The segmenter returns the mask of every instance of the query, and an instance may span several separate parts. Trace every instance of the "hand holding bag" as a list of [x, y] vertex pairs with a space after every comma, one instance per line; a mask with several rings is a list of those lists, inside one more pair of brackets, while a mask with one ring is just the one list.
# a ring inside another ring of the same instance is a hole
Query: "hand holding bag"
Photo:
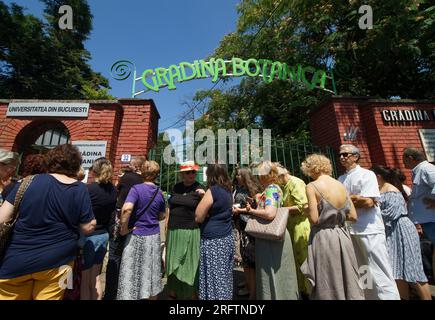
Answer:
[[278, 209], [275, 218], [271, 221], [266, 220], [262, 218], [256, 217], [251, 215], [247, 223], [245, 230], [248, 234], [256, 238], [259, 238], [267, 240], [280, 241], [284, 240], [287, 224], [289, 212], [288, 208], [283, 207]]
[[35, 176], [31, 175], [24, 178], [21, 183], [16, 194], [14, 202], [14, 206], [12, 215], [10, 219], [0, 225], [0, 261], [3, 260], [5, 254], [10, 243], [12, 232], [17, 221], [19, 217], [19, 206], [25, 192], [29, 186]]

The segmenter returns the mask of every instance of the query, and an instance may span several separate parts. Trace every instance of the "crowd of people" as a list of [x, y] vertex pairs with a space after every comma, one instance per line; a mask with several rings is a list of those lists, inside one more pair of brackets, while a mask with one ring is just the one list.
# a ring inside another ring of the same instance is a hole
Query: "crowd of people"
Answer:
[[[341, 145], [338, 157], [346, 172], [337, 179], [333, 179], [331, 161], [322, 154], [310, 154], [302, 163], [301, 169], [309, 183], [293, 175], [280, 164], [267, 161], [236, 169], [234, 181], [223, 164], [208, 164], [206, 186], [196, 180], [199, 167], [192, 161], [181, 164], [179, 169], [180, 181], [166, 197], [155, 181], [161, 171], [158, 163], [136, 156], [123, 171], [116, 185], [112, 182], [114, 173], [110, 160], [103, 158], [95, 160], [90, 171], [91, 183], [82, 183], [81, 157], [77, 148], [69, 144], [56, 147], [44, 155], [33, 155], [26, 158], [22, 166], [22, 180], [13, 180], [19, 161], [17, 153], [0, 150], [0, 186], [2, 193], [0, 212], [0, 224], [7, 222], [19, 212], [8, 246], [0, 263], [0, 299], [65, 299], [65, 287], [60, 284], [77, 262], [81, 264], [80, 298], [86, 300], [127, 300], [156, 299], [163, 289], [163, 275], [167, 277], [169, 299], [232, 300], [234, 293], [233, 282], [236, 242], [240, 249], [245, 279], [245, 290], [249, 299], [270, 300], [312, 299], [317, 300], [387, 300], [410, 299], [411, 289], [420, 299], [431, 300], [427, 274], [424, 270], [420, 242], [421, 234], [435, 245], [435, 166], [426, 161], [423, 152], [409, 147], [403, 151], [404, 166], [412, 171], [412, 189], [405, 187], [405, 176], [398, 169], [377, 165], [367, 170], [358, 164], [361, 156], [358, 148], [352, 145]], [[272, 222], [281, 208], [286, 208], [288, 214], [287, 227], [281, 241], [251, 235], [245, 228], [253, 217]], [[104, 293], [101, 282], [103, 260], [108, 255]], [[240, 234], [236, 241], [234, 229]], [[166, 235], [162, 243], [161, 232]], [[159, 230], [163, 220], [164, 230]]]

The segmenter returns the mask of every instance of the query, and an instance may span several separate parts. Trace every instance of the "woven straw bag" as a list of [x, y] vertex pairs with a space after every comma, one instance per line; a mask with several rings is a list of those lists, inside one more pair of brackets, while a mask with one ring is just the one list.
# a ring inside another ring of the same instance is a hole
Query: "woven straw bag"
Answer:
[[9, 245], [11, 239], [12, 232], [14, 228], [15, 224], [19, 217], [19, 211], [18, 209], [23, 196], [28, 187], [32, 181], [35, 175], [31, 175], [26, 177], [23, 179], [15, 197], [13, 213], [9, 221], [0, 224], [0, 261], [3, 260], [5, 254]]
[[245, 229], [245, 232], [256, 238], [267, 239], [265, 240], [283, 241], [285, 236], [288, 218], [289, 213], [288, 208], [278, 208], [277, 213], [273, 221], [269, 221], [258, 217], [250, 216]]

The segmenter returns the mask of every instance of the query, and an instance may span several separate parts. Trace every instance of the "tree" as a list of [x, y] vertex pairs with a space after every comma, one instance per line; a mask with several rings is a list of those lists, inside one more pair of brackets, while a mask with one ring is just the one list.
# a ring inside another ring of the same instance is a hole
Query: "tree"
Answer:
[[[108, 81], [100, 74], [93, 71], [88, 63], [91, 55], [84, 47], [84, 42], [88, 37], [92, 28], [92, 16], [86, 0], [72, 0], [68, 1], [44, 0], [47, 24], [30, 14], [24, 14], [23, 8], [15, 4], [8, 6], [0, 0], [0, 90], [3, 98], [75, 99], [91, 99], [98, 98], [103, 99], [112, 98], [107, 91], [109, 87]], [[72, 30], [61, 30], [58, 25], [59, 14], [58, 10], [60, 6], [65, 4], [70, 5], [73, 9], [74, 26]]]
[[[238, 7], [239, 17], [236, 31], [225, 36], [213, 56], [228, 59], [232, 57], [266, 59], [284, 62], [290, 65], [300, 63], [322, 69], [333, 69], [338, 93], [342, 95], [369, 96], [384, 98], [395, 96], [414, 99], [430, 99], [435, 97], [435, 7], [430, 0], [372, 0], [365, 3], [372, 6], [374, 14], [374, 27], [370, 30], [359, 29], [358, 21], [361, 16], [358, 12], [361, 3], [354, 0], [295, 0], [291, 1], [277, 0], [242, 0]], [[204, 91], [198, 93], [196, 101], [207, 104], [207, 110], [195, 126], [206, 126], [217, 129], [222, 125], [270, 128], [275, 136], [301, 138], [308, 139], [308, 112], [330, 95], [317, 90], [310, 91], [287, 82], [276, 80], [269, 84], [245, 77], [240, 84], [222, 92], [214, 90], [210, 92]]]

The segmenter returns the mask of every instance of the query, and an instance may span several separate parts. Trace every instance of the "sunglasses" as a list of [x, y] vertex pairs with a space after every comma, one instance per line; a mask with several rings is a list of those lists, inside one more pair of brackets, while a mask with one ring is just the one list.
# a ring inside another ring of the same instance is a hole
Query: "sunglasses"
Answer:
[[355, 155], [355, 153], [349, 153], [345, 152], [343, 153], [339, 153], [339, 155], [337, 155], [341, 158], [342, 157], [346, 158], [350, 156], [351, 155]]
[[196, 174], [196, 171], [192, 171], [194, 170], [190, 171], [186, 171], [183, 173], [188, 174]]

